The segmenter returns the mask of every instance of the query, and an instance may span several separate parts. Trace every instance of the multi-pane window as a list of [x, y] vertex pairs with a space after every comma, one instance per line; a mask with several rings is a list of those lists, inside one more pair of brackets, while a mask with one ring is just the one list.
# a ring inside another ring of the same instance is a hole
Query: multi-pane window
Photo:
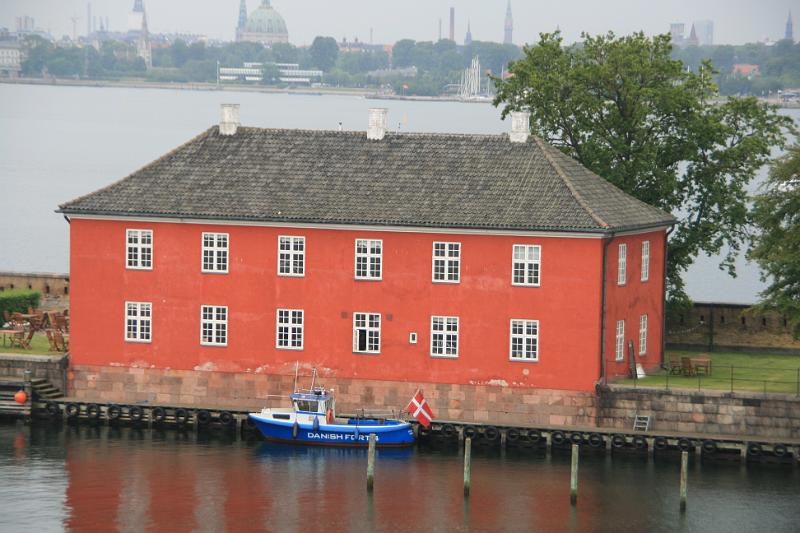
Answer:
[[354, 328], [353, 341], [353, 351], [360, 353], [380, 353], [380, 335], [381, 319], [380, 314], [370, 313], [353, 313]]
[[278, 265], [278, 274], [284, 276], [304, 276], [305, 268], [305, 237], [301, 236], [279, 236]]
[[616, 341], [615, 348], [616, 346], [615, 355], [616, 361], [622, 361], [624, 358], [624, 338], [625, 320], [618, 320], [616, 323]]
[[148, 302], [125, 302], [126, 313], [125, 340], [132, 342], [151, 342], [152, 336], [152, 304]]
[[442, 357], [458, 357], [459, 317], [437, 316], [431, 316], [431, 355]]
[[626, 281], [627, 273], [627, 244], [620, 244], [618, 250], [618, 285], [625, 285]]
[[537, 245], [513, 245], [512, 274], [512, 285], [535, 286], [540, 286], [540, 274], [541, 246]]
[[512, 319], [510, 323], [510, 359], [524, 361], [538, 361], [539, 320]]
[[224, 306], [201, 305], [201, 344], [206, 345], [212, 345], [227, 346], [227, 338], [228, 308]]
[[382, 275], [382, 240], [356, 239], [355, 248], [356, 248], [355, 257], [355, 275], [356, 279], [381, 279]]
[[229, 235], [226, 233], [212, 233], [204, 232], [202, 235], [202, 272], [213, 272], [224, 273], [228, 272]]
[[277, 348], [294, 349], [303, 349], [303, 330], [304, 322], [303, 317], [304, 313], [303, 310], [289, 309], [277, 309], [277, 325], [276, 344]]
[[461, 244], [456, 242], [433, 242], [433, 282], [443, 282], [458, 283], [460, 279], [460, 258]]
[[642, 356], [646, 354], [647, 342], [648, 316], [645, 314], [640, 316], [639, 341], [639, 355]]
[[126, 264], [128, 269], [152, 269], [152, 257], [153, 235], [152, 230], [127, 229], [126, 232], [126, 247], [127, 259]]
[[650, 259], [650, 240], [646, 240], [642, 242], [641, 259], [641, 281], [649, 281]]

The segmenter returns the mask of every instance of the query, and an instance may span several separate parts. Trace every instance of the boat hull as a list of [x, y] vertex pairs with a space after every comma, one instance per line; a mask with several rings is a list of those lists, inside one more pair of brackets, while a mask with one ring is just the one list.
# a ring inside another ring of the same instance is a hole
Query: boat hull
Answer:
[[410, 423], [398, 421], [387, 421], [380, 423], [321, 424], [316, 429], [312, 424], [296, 423], [279, 420], [272, 420], [257, 414], [248, 415], [266, 440], [274, 442], [309, 445], [336, 446], [348, 446], [353, 447], [368, 446], [370, 434], [376, 434], [376, 447], [402, 446], [414, 445], [415, 439]]

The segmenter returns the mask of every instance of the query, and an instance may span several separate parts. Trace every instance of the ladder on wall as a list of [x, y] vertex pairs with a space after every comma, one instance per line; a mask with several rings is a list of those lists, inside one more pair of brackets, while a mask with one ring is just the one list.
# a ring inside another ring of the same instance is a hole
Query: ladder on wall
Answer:
[[633, 431], [648, 431], [650, 424], [650, 415], [642, 415], [636, 414], [634, 418]]

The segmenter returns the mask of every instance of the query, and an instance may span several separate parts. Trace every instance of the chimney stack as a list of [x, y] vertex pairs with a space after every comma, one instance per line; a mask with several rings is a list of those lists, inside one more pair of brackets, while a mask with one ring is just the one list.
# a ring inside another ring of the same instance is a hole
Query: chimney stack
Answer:
[[516, 143], [525, 143], [530, 135], [530, 124], [529, 126], [530, 113], [521, 111], [513, 111], [509, 114], [511, 115], [511, 132], [509, 136], [511, 142]]
[[387, 128], [387, 114], [388, 110], [385, 108], [369, 108], [369, 118], [367, 134], [367, 138], [370, 140], [382, 140], [386, 134]]
[[240, 124], [239, 104], [221, 104], [221, 118], [219, 126], [220, 135], [235, 135]]

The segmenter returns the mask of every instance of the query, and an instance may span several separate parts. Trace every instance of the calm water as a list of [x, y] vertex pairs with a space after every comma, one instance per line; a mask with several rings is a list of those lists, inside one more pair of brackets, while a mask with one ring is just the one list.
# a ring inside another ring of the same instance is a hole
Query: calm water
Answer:
[[[369, 106], [389, 107], [389, 124], [407, 131], [482, 133], [501, 133], [510, 127], [499, 119], [499, 110], [487, 104], [371, 100], [352, 96], [326, 96], [142, 89], [0, 85], [0, 257], [0, 270], [68, 272], [68, 226], [61, 216], [53, 212], [57, 205], [118, 180], [218, 122], [220, 102], [241, 103], [242, 124], [265, 127], [335, 129], [341, 120], [345, 129], [365, 131]], [[703, 258], [688, 272], [687, 285], [690, 296], [699, 301], [754, 302], [761, 287], [757, 268], [740, 258], [738, 265], [739, 278], [733, 280], [717, 269], [718, 258]], [[800, 110], [785, 111], [800, 120]]]
[[473, 488], [468, 504], [462, 499], [462, 465], [459, 453], [424, 450], [378, 451], [374, 496], [368, 496], [365, 489], [366, 451], [293, 447], [166, 431], [38, 425], [31, 427], [0, 423], [0, 530], [5, 531], [268, 531], [589, 531], [796, 532], [800, 514], [798, 503], [800, 469], [768, 466], [743, 467], [738, 464], [692, 464], [689, 470], [689, 511], [682, 517], [678, 510], [678, 461], [624, 457], [586, 456], [581, 459], [578, 508], [568, 505], [569, 455], [541, 455], [517, 453], [489, 453], [476, 448], [473, 457]]

